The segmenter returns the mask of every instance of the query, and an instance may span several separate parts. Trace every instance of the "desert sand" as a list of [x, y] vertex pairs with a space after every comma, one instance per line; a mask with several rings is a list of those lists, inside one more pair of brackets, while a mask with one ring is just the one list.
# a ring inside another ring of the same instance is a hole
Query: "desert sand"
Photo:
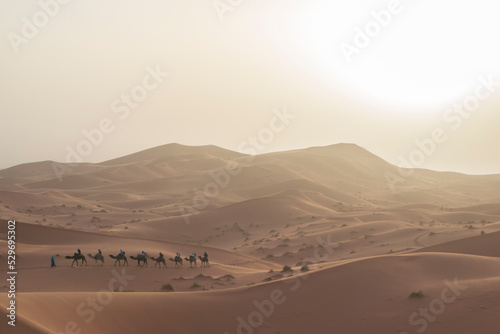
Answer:
[[[187, 333], [191, 334], [278, 333], [296, 334], [309, 333], [383, 334], [392, 333], [500, 333], [500, 187], [500, 175], [477, 176], [417, 169], [409, 176], [402, 177], [398, 168], [356, 145], [345, 144], [250, 156], [211, 146], [190, 147], [177, 144], [170, 144], [97, 164], [58, 164], [48, 161], [19, 165], [0, 171], [0, 272], [7, 273], [6, 221], [16, 219], [17, 308], [16, 328], [7, 324], [8, 289], [6, 281], [0, 285], [0, 333]], [[144, 251], [152, 258], [165, 253], [167, 268], [155, 268], [155, 262], [149, 259], [147, 268], [128, 258], [128, 266], [115, 265], [109, 254], [116, 255], [122, 248], [128, 257]], [[202, 267], [200, 261], [193, 268], [185, 261], [180, 269], [169, 260], [178, 251], [184, 258], [192, 253], [209, 253], [210, 267]], [[88, 265], [74, 266], [65, 256], [73, 255], [78, 247], [87, 258]], [[97, 263], [86, 254], [96, 254], [98, 249], [105, 255], [105, 264]], [[399, 183], [391, 185], [386, 175], [400, 175]], [[64, 173], [56, 175], [53, 166], [63, 167]], [[54, 255], [57, 267], [49, 267]]]

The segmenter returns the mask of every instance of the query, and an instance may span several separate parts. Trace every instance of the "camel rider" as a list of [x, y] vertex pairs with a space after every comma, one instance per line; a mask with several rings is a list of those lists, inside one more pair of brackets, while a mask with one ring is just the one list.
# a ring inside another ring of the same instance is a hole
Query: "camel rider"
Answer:
[[102, 253], [100, 249], [98, 249], [98, 255], [102, 256]]
[[124, 256], [125, 252], [122, 250], [120, 250], [119, 256]]
[[143, 258], [146, 258], [146, 254], [143, 250], [141, 254]]
[[196, 253], [192, 253], [191, 256], [191, 258], [195, 259], [196, 257]]
[[77, 252], [79, 256], [80, 254], [81, 256], [81, 250], [78, 248]]
[[204, 253], [204, 257], [208, 259], [208, 255], [206, 251]]
[[159, 259], [162, 259], [163, 257], [163, 255], [160, 251], [159, 253]]
[[181, 257], [179, 252], [176, 253], [176, 258], [180, 258]]

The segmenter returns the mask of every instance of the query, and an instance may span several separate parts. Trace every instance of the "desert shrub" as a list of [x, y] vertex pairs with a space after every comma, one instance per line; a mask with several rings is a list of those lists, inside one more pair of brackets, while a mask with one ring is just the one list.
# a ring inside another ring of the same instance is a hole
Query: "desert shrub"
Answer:
[[191, 287], [192, 288], [197, 288], [201, 286], [196, 282], [194, 282]]
[[424, 297], [424, 292], [423, 294], [422, 290], [420, 290], [417, 292], [413, 291], [415, 292], [410, 293], [409, 298], [420, 298]]
[[170, 292], [170, 291], [174, 291], [174, 290], [173, 286], [169, 283], [165, 283], [167, 284], [163, 284], [162, 289], [163, 290]]
[[304, 272], [310, 271], [310, 267], [309, 269], [308, 265], [304, 265], [301, 267], [301, 271]]
[[284, 266], [283, 267], [282, 272], [291, 272], [293, 271], [291, 267], [287, 265], [286, 265]]

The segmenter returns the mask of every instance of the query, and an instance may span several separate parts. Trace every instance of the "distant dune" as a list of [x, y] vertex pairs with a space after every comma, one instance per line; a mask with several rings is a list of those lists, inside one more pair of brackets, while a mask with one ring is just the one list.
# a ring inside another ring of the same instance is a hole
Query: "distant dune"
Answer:
[[[81, 329], [81, 333], [221, 333], [420, 333], [495, 333], [499, 332], [500, 234], [500, 175], [474, 176], [417, 169], [408, 177], [403, 177], [398, 168], [353, 143], [250, 156], [213, 146], [190, 147], [177, 144], [169, 144], [96, 164], [59, 164], [48, 161], [31, 163], [0, 170], [0, 225], [5, 226], [10, 219], [16, 219], [18, 323], [15, 329], [1, 321], [0, 333], [64, 333], [66, 328]], [[199, 258], [193, 268], [186, 259], [180, 269], [170, 259], [177, 251], [185, 258], [192, 253], [209, 253], [210, 267], [202, 268]], [[143, 250], [149, 255], [147, 267], [128, 257], [129, 267], [118, 266], [109, 255], [117, 255], [122, 248], [128, 256], [135, 256]], [[87, 258], [87, 266], [73, 266], [71, 257], [79, 247]], [[2, 284], [0, 297], [1, 317], [6, 318], [7, 286]], [[6, 235], [0, 231], [0, 260], [7, 261]], [[160, 251], [165, 255], [167, 268], [154, 268]], [[85, 303], [97, 297], [101, 302], [93, 312]], [[99, 250], [104, 254], [104, 264], [89, 258]], [[421, 306], [431, 310], [427, 318], [419, 314]], [[63, 167], [64, 174], [57, 176], [53, 166]], [[388, 175], [399, 176], [398, 182], [391, 184]], [[51, 256], [55, 256], [57, 268], [50, 268]], [[421, 290], [424, 296], [408, 296]], [[282, 271], [284, 266], [290, 266], [291, 271]], [[449, 284], [459, 284], [454, 291]]]

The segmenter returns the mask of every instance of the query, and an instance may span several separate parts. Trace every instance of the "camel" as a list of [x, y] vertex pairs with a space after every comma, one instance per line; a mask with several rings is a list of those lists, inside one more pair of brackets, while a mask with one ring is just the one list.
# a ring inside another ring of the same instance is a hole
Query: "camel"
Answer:
[[201, 263], [201, 267], [210, 267], [209, 261], [207, 256], [202, 256], [204, 257], [198, 256], [202, 264]]
[[82, 261], [81, 265], [83, 266], [84, 261], [86, 266], [87, 264], [87, 262], [85, 256], [82, 254], [76, 253], [75, 252], [73, 256], [65, 256], [66, 259], [74, 259], [71, 265], [72, 267], [75, 262], [78, 267], [78, 260], [82, 260]]
[[101, 253], [97, 253], [94, 257], [92, 254], [88, 254], [88, 257], [94, 259], [96, 264], [97, 264], [98, 261], [101, 261], [103, 266], [104, 264], [104, 257]]
[[[143, 267], [145, 264], [146, 268], [148, 265], [147, 261], [147, 257], [141, 254], [137, 254], [137, 257], [133, 256], [128, 256], [132, 259], [135, 260], [139, 261], [138, 262], [137, 266], [139, 266]], [[141, 263], [141, 262], [143, 262], [142, 266]]]
[[175, 262], [175, 267], [178, 268], [176, 267], [181, 267], [182, 265], [182, 258], [178, 257], [174, 258], [176, 259], [172, 258], [169, 258], [169, 260]]
[[115, 263], [114, 265], [116, 266], [117, 261], [120, 267], [121, 263], [122, 259], [124, 262], [124, 267], [126, 263], [127, 267], [128, 265], [128, 261], [126, 256], [124, 255], [119, 255], [115, 256], [113, 255], [109, 255], [112, 259], [116, 259]]
[[161, 267], [162, 262], [164, 266], [166, 269], [167, 267], [166, 262], [164, 258], [162, 257], [157, 258], [153, 257], [150, 257], [151, 260], [155, 261], [155, 269], [158, 264], [160, 269]]
[[188, 259], [186, 256], [185, 260], [188, 261], [189, 261], [190, 265], [191, 268], [194, 261], [195, 266], [197, 266], [196, 257], [194, 256], [190, 256]]

